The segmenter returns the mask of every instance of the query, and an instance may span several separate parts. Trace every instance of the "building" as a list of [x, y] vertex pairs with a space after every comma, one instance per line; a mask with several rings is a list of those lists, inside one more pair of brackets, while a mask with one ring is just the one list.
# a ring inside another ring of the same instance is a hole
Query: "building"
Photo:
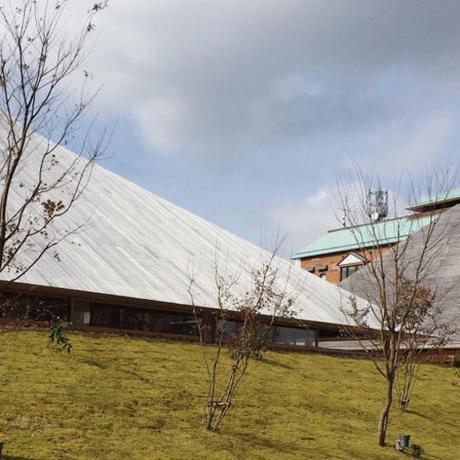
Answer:
[[[367, 223], [353, 227], [342, 227], [331, 230], [299, 251], [293, 256], [293, 260], [298, 260], [301, 268], [317, 276], [337, 285], [365, 265], [367, 259], [374, 257], [376, 253], [373, 249], [377, 244], [380, 250], [390, 247], [423, 228], [431, 219], [430, 214], [460, 204], [460, 189], [455, 189], [444, 197], [413, 204], [407, 208], [408, 214], [394, 219], [383, 219], [375, 223]], [[376, 244], [376, 235], [380, 235], [377, 240]]]
[[[433, 228], [430, 239], [433, 243], [432, 250], [424, 257], [430, 259], [429, 266], [424, 274], [423, 286], [430, 289], [435, 293], [435, 305], [439, 312], [436, 319], [438, 326], [447, 326], [451, 334], [446, 349], [447, 355], [460, 354], [460, 270], [459, 266], [460, 256], [460, 190], [456, 190], [450, 194], [444, 203], [443, 212], [439, 214], [438, 220]], [[375, 298], [376, 287], [373, 281], [373, 277], [368, 275], [365, 267], [344, 280], [340, 285], [357, 296], [367, 299]], [[419, 261], [424, 250], [426, 241], [426, 235], [422, 230], [413, 234], [405, 247], [404, 260], [413, 261]], [[432, 201], [427, 201], [410, 207], [409, 209], [418, 212], [438, 211], [441, 205], [436, 204]], [[382, 260], [383, 268], [388, 276], [394, 269], [394, 263], [391, 253], [383, 254]], [[415, 263], [407, 264], [404, 276], [415, 277]], [[332, 346], [324, 343], [323, 345]]]
[[[57, 316], [70, 319], [76, 329], [95, 331], [117, 331], [192, 340], [197, 340], [197, 329], [188, 289], [192, 271], [195, 277], [194, 294], [198, 314], [205, 325], [205, 340], [214, 341], [215, 328], [216, 295], [215, 282], [216, 260], [226, 273], [239, 275], [238, 287], [243, 294], [252, 281], [251, 273], [270, 255], [266, 251], [167, 201], [95, 164], [88, 187], [68, 213], [53, 223], [53, 234], [85, 225], [58, 245], [59, 262], [50, 251], [17, 282], [10, 283], [11, 275], [5, 272], [0, 275], [0, 285], [3, 296], [3, 315], [7, 321], [9, 302], [39, 320], [43, 312], [52, 311]], [[346, 322], [339, 308], [347, 301], [345, 291], [316, 277], [281, 258], [274, 258], [279, 272], [279, 282], [296, 300], [296, 316], [289, 320], [278, 318], [269, 338], [276, 345], [306, 347], [316, 346], [318, 342], [339, 335], [341, 326]], [[25, 188], [41, 156], [31, 154], [20, 168], [16, 183]], [[58, 167], [67, 165], [75, 159], [75, 155], [62, 147], [55, 151]], [[38, 136], [31, 147], [37, 152], [44, 140]], [[21, 190], [15, 188], [14, 192], [19, 197]]]

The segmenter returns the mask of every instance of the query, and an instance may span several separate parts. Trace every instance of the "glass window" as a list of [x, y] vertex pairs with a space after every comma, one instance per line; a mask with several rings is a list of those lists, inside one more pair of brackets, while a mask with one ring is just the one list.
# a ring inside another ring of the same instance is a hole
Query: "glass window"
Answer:
[[356, 266], [352, 266], [342, 267], [340, 269], [340, 281], [341, 281], [347, 278], [357, 271], [359, 270], [359, 268], [363, 265], [354, 265]]
[[303, 328], [286, 327], [282, 326], [277, 326], [272, 328], [272, 332], [269, 336], [268, 339], [277, 344], [281, 344], [301, 346], [314, 347], [316, 344], [316, 331]]
[[184, 335], [198, 335], [198, 330], [195, 317], [191, 314], [185, 314], [174, 312], [167, 312], [113, 305], [99, 304], [91, 304], [91, 325], [100, 327], [104, 327], [133, 330], [155, 332], [160, 332]]
[[[240, 328], [242, 324], [240, 321], [226, 320], [224, 324], [224, 330], [223, 334], [224, 338], [229, 338], [234, 336], [238, 328]], [[217, 331], [219, 331], [219, 329], [217, 326]]]
[[[282, 344], [299, 346], [314, 347], [316, 346], [316, 331], [298, 327], [274, 326], [270, 329], [266, 329], [260, 334], [265, 336], [265, 340], [278, 344]], [[229, 321], [231, 320], [225, 322], [224, 337], [228, 338], [232, 337], [241, 325], [241, 322], [237, 321]]]
[[2, 302], [1, 316], [5, 318], [16, 319], [28, 319], [34, 321], [43, 321], [47, 322], [59, 320], [68, 320], [69, 316], [70, 304], [68, 299], [60, 299], [44, 297], [22, 295], [20, 294], [11, 294], [6, 295], [1, 295], [0, 302]]

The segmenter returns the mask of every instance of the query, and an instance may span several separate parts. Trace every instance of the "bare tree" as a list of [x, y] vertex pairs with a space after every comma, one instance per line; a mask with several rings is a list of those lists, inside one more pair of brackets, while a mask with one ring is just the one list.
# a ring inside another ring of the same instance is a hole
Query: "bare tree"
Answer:
[[[346, 332], [355, 337], [374, 363], [375, 367], [386, 383], [385, 402], [380, 415], [378, 427], [378, 445], [384, 446], [396, 383], [400, 399], [400, 407], [405, 410], [409, 402], [409, 395], [416, 378], [420, 354], [425, 346], [435, 347], [445, 343], [450, 332], [448, 326], [443, 323], [440, 306], [447, 292], [435, 284], [438, 257], [446, 248], [449, 236], [440, 222], [443, 211], [436, 204], [448, 195], [453, 183], [452, 177], [446, 174], [432, 174], [415, 186], [412, 181], [400, 180], [391, 203], [387, 202], [380, 180], [366, 177], [358, 170], [352, 190], [343, 184], [339, 186], [339, 198], [347, 226], [355, 241], [357, 250], [365, 260], [365, 266], [343, 282], [342, 286], [351, 291], [351, 308], [344, 310], [350, 325]], [[418, 202], [420, 196], [432, 203], [430, 209], [420, 214], [400, 217], [401, 208], [398, 197], [402, 195], [404, 183], [407, 191], [407, 203]], [[377, 196], [377, 201], [372, 202], [372, 196]], [[378, 194], [372, 194], [372, 190], [378, 190]]]
[[57, 260], [56, 245], [78, 229], [74, 227], [58, 231], [53, 223], [68, 213], [84, 189], [90, 176], [92, 163], [101, 155], [105, 141], [104, 135], [92, 142], [89, 132], [85, 134], [79, 154], [62, 156], [59, 147], [68, 145], [75, 137], [75, 132], [93, 97], [87, 95], [86, 84], [88, 74], [82, 67], [87, 55], [88, 36], [94, 28], [94, 16], [108, 4], [104, 1], [95, 3], [87, 14], [81, 29], [74, 34], [66, 27], [67, 1], [9, 0], [0, 10], [0, 271], [10, 281], [16, 281], [37, 264], [47, 252], [52, 251]]
[[[200, 342], [207, 375], [207, 398], [205, 408], [206, 429], [213, 432], [218, 431], [223, 420], [232, 406], [235, 394], [248, 368], [250, 361], [255, 358], [261, 358], [265, 349], [265, 342], [267, 334], [271, 329], [276, 318], [292, 317], [293, 299], [287, 295], [286, 288], [280, 289], [278, 285], [278, 269], [275, 265], [275, 253], [269, 259], [252, 272], [252, 284], [243, 296], [238, 294], [239, 280], [237, 276], [226, 276], [220, 273], [216, 262], [215, 278], [216, 294], [216, 310], [214, 317], [216, 324], [215, 347], [206, 347], [204, 337], [206, 325], [200, 318], [193, 291], [196, 277], [191, 276], [188, 291], [198, 325]], [[223, 368], [222, 357], [225, 348], [229, 349], [231, 362], [229, 368]], [[226, 382], [221, 388], [219, 383], [222, 375]]]

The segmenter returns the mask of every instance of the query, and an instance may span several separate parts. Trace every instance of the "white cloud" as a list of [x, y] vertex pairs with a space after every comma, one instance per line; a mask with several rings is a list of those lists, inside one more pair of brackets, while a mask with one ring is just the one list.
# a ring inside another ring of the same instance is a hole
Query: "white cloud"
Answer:
[[439, 110], [437, 95], [446, 91], [457, 91], [460, 65], [456, 44], [460, 39], [457, 19], [460, 14], [460, 3], [446, 1], [441, 8], [433, 3], [388, 1], [383, 3], [357, 0], [351, 2], [315, 0], [290, 2], [253, 0], [235, 0], [231, 2], [193, 1], [112, 0], [109, 7], [97, 19], [99, 40], [88, 63], [96, 75], [95, 83], [105, 83], [97, 104], [111, 111], [127, 114], [136, 120], [146, 141], [158, 152], [203, 153], [210, 155], [225, 155], [271, 148], [286, 149], [292, 143], [328, 136], [340, 136], [344, 133], [371, 132], [384, 122], [403, 128], [407, 117], [427, 118], [433, 109]]
[[341, 226], [336, 217], [340, 217], [335, 200], [335, 186], [321, 188], [312, 194], [298, 200], [287, 201], [274, 203], [269, 211], [269, 216], [274, 227], [278, 227], [280, 235], [286, 237], [286, 247], [283, 249], [287, 256], [291, 256], [300, 249], [323, 235], [327, 230]]
[[[402, 139], [393, 140], [393, 144], [384, 154], [387, 158], [393, 156], [396, 150], [400, 156], [399, 167], [406, 167], [416, 171], [426, 167], [442, 153], [446, 143], [456, 128], [454, 117], [448, 112], [436, 113], [429, 115], [414, 131], [406, 140]], [[393, 169], [396, 165], [393, 162]]]
[[425, 113], [419, 118], [404, 119], [399, 123], [383, 123], [372, 131], [355, 135], [351, 142], [363, 149], [368, 149], [370, 145], [372, 150], [354, 152], [353, 160], [346, 160], [347, 168], [352, 171], [355, 167], [354, 162], [358, 163], [361, 169], [377, 174], [382, 178], [396, 178], [404, 170], [410, 171], [412, 176], [422, 173], [432, 168], [437, 168], [450, 156], [448, 148], [457, 135], [457, 129], [458, 117], [450, 109], [446, 108], [442, 110]]

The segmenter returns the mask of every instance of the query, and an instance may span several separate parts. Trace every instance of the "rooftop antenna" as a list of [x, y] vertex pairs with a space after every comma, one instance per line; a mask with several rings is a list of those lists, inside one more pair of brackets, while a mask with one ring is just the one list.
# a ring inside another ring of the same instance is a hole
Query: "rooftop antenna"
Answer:
[[339, 209], [343, 213], [341, 218], [342, 226], [345, 227], [347, 226], [347, 211], [345, 207], [343, 207]]
[[377, 222], [383, 219], [388, 216], [388, 191], [384, 190], [379, 190], [371, 191], [370, 188], [368, 192], [367, 207], [368, 215], [372, 222]]

